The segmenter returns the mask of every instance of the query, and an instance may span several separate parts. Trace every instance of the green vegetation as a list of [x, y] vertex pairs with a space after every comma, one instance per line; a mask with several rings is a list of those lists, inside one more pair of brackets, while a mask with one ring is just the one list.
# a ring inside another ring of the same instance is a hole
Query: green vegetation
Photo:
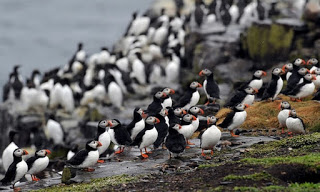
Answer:
[[265, 172], [259, 172], [261, 173], [256, 173], [248, 175], [233, 175], [233, 174], [225, 176], [225, 177], [222, 179], [226, 181], [239, 180], [251, 180], [255, 181], [266, 180], [273, 180], [273, 177], [269, 174]]
[[295, 184], [291, 184], [287, 187], [283, 186], [276, 186], [274, 185], [260, 188], [252, 187], [234, 187], [233, 190], [239, 192], [315, 192], [320, 190], [320, 184], [308, 183], [301, 183], [303, 184], [293, 183]]
[[75, 191], [79, 192], [86, 191], [100, 191], [103, 189], [108, 189], [108, 187], [111, 187], [116, 185], [123, 184], [136, 181], [139, 177], [135, 177], [126, 175], [117, 175], [119, 176], [105, 177], [107, 178], [92, 179], [90, 183], [86, 183], [67, 185], [62, 185], [46, 188], [45, 189], [35, 190], [38, 192], [64, 192]]

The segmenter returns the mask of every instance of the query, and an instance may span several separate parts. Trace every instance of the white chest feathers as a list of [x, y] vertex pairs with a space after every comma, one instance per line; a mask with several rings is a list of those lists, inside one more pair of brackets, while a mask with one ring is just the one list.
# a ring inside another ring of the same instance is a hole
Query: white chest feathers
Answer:
[[139, 147], [141, 149], [145, 147], [147, 147], [154, 143], [157, 139], [158, 135], [158, 133], [156, 129], [157, 128], [154, 128], [150, 130], [147, 130], [142, 138], [142, 141]]
[[131, 135], [131, 139], [134, 140], [140, 131], [142, 131], [145, 127], [145, 123], [143, 119], [139, 120], [141, 121], [136, 122], [136, 123], [133, 129], [132, 130]]
[[101, 142], [102, 146], [101, 145], [98, 149], [99, 155], [100, 155], [105, 152], [108, 148], [110, 144], [110, 136], [108, 132], [106, 131], [100, 135], [98, 139], [99, 142]]
[[287, 109], [284, 109], [280, 111], [278, 115], [278, 120], [281, 127], [287, 126], [286, 125], [286, 121], [289, 116], [289, 111], [291, 110]]
[[252, 105], [254, 101], [255, 97], [255, 95], [247, 94], [249, 95], [245, 95], [247, 96], [243, 99], [242, 104], [245, 104]]
[[24, 160], [23, 160], [16, 165], [16, 170], [15, 177], [13, 183], [15, 183], [21, 179], [27, 172], [28, 170], [28, 166]]
[[49, 164], [49, 159], [46, 155], [45, 157], [38, 158], [38, 159], [34, 161], [34, 164], [33, 162], [31, 169], [29, 166], [29, 170], [28, 172], [29, 174], [33, 174], [38, 173], [44, 170]]
[[13, 142], [11, 142], [5, 149], [3, 152], [2, 157], [3, 166], [6, 172], [7, 170], [13, 161], [13, 155], [12, 155], [14, 150], [18, 148], [18, 146]]
[[279, 78], [277, 82], [277, 86], [275, 94], [272, 99], [273, 100], [275, 100], [278, 95], [280, 92], [283, 86], [283, 82], [282, 78]]
[[221, 137], [221, 131], [214, 125], [212, 125], [202, 134], [201, 139], [201, 148], [204, 149], [213, 149], [213, 148], [219, 141]]
[[89, 152], [87, 157], [85, 159], [78, 167], [81, 168], [85, 168], [95, 165], [99, 158], [99, 154], [98, 150], [94, 150], [96, 151], [91, 151]]
[[259, 89], [258, 90], [262, 87], [263, 84], [263, 80], [261, 79], [256, 79], [252, 80], [249, 84], [249, 86], [255, 89]]
[[200, 95], [198, 91], [195, 91], [192, 95], [192, 96], [189, 103], [183, 107], [184, 108], [182, 109], [189, 110], [191, 106], [194, 106], [198, 104], [200, 97]]
[[245, 121], [247, 116], [247, 112], [246, 111], [242, 111], [240, 112], [236, 112], [233, 118], [232, 123], [228, 126], [228, 130], [232, 130], [236, 128], [239, 128], [244, 122]]
[[300, 134], [304, 134], [305, 132], [303, 125], [303, 124], [299, 118], [296, 118], [288, 117], [286, 121], [286, 125], [288, 129], [288, 131], [293, 133]]

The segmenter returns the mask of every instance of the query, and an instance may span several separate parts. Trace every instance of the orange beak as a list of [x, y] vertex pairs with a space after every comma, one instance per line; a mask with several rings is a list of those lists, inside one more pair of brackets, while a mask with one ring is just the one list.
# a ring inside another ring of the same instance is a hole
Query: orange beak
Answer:
[[310, 73], [312, 74], [316, 74], [315, 70], [314, 70]]
[[204, 74], [202, 70], [199, 72], [199, 76], [204, 76]]
[[165, 93], [163, 93], [162, 98], [168, 97], [167, 96], [167, 94]]
[[278, 107], [279, 111], [281, 108], [281, 102]]
[[253, 91], [254, 89], [255, 93], [258, 93], [259, 92], [258, 89], [254, 88]]
[[312, 80], [317, 80], [316, 76], [314, 74], [312, 77]]
[[286, 69], [286, 65], [287, 64], [283, 65], [282, 70], [283, 71], [287, 70]]
[[155, 122], [156, 120], [155, 124], [161, 123], [159, 122], [161, 121], [157, 118], [155, 118]]
[[148, 115], [144, 112], [143, 111], [141, 115], [142, 117], [143, 118], [145, 119], [147, 116]]
[[203, 86], [199, 83], [198, 82], [198, 87], [202, 87]]
[[170, 89], [170, 94], [175, 94], [175, 90], [174, 89]]
[[308, 65], [310, 64], [311, 66], [310, 61], [309, 59], [307, 62], [307, 66]]
[[113, 125], [111, 121], [108, 121], [108, 124], [106, 125], [111, 126]]
[[183, 128], [181, 127], [183, 126], [179, 125], [179, 129]]
[[29, 154], [28, 151], [24, 150], [23, 151], [23, 155], [28, 155]]
[[307, 72], [310, 73], [310, 71], [311, 70], [307, 69]]
[[284, 74], [287, 73], [283, 70], [282, 69], [280, 74]]
[[47, 153], [47, 155], [50, 155], [51, 153], [51, 151], [47, 149], [45, 150]]
[[305, 60], [302, 60], [302, 65], [306, 65], [307, 63], [306, 64]]
[[183, 109], [182, 108], [182, 113], [183, 115], [187, 114], [187, 111]]
[[168, 113], [168, 110], [165, 110], [165, 114], [167, 117]]
[[102, 145], [102, 143], [98, 141], [98, 143], [97, 147], [101, 147]]
[[262, 71], [262, 75], [265, 76], [268, 74], [264, 71]]
[[210, 118], [208, 118], [207, 121], [207, 125], [211, 124], [210, 123]]
[[196, 117], [192, 115], [192, 121], [194, 121], [198, 119]]
[[247, 104], [245, 104], [245, 107], [247, 108], [251, 107]]
[[203, 116], [204, 113], [204, 110], [200, 108], [200, 112]]

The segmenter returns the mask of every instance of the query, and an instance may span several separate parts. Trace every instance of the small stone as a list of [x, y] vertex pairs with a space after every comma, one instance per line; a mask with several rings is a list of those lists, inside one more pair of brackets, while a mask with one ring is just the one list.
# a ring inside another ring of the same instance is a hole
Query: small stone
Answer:
[[226, 185], [233, 184], [233, 182], [229, 181], [223, 181], [225, 182], [220, 182], [220, 185]]
[[294, 149], [290, 147], [289, 146], [288, 150], [291, 151]]
[[241, 149], [239, 150], [240, 154], [241, 154], [245, 153], [245, 149]]

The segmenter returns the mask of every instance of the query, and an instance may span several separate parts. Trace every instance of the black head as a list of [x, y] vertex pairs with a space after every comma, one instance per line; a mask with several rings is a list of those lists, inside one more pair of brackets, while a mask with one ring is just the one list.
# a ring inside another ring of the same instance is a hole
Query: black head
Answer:
[[121, 127], [121, 124], [119, 120], [117, 119], [113, 119], [108, 121], [108, 126], [112, 129], [118, 128]]
[[39, 157], [44, 157], [51, 154], [51, 151], [47, 149], [44, 149], [36, 151], [35, 155]]
[[90, 151], [97, 150], [98, 146], [99, 147], [103, 145], [98, 141], [94, 140], [91, 140], [87, 142], [86, 145], [86, 150]]
[[14, 150], [13, 155], [14, 159], [19, 158], [20, 158], [24, 155], [28, 155], [28, 152], [25, 150], [18, 148]]
[[83, 44], [84, 43], [80, 42], [78, 44], [78, 50], [82, 50], [83, 46]]

